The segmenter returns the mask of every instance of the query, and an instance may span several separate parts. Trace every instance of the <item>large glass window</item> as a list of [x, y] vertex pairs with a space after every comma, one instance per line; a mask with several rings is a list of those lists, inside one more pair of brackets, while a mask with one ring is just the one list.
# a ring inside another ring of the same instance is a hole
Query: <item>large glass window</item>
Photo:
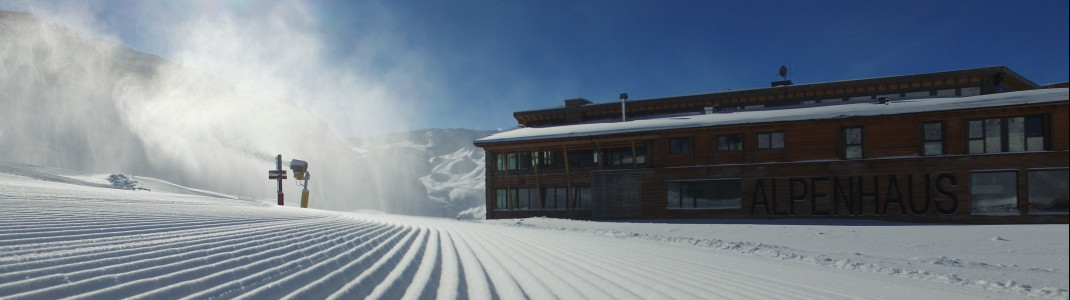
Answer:
[[863, 132], [862, 127], [849, 127], [843, 129], [844, 151], [844, 157], [847, 159], [856, 159], [863, 158]]
[[518, 170], [527, 170], [532, 169], [533, 159], [532, 153], [528, 152], [518, 153]]
[[507, 167], [509, 170], [513, 170], [517, 169], [517, 154], [515, 153], [511, 153], [506, 155], [507, 157]]
[[[510, 153], [505, 155], [506, 159], [505, 166], [510, 170], [527, 170], [532, 169], [532, 153], [528, 152], [522, 153]], [[501, 167], [501, 164], [499, 160], [499, 167]]]
[[541, 151], [535, 153], [536, 165], [541, 169], [545, 169], [564, 168], [563, 153], [560, 151]]
[[519, 188], [513, 190], [515, 194], [514, 198], [516, 199], [516, 205], [515, 209], [524, 210], [532, 209], [538, 207], [538, 190], [534, 188]]
[[602, 151], [602, 157], [604, 160], [604, 164], [608, 166], [630, 166], [633, 164], [645, 164], [645, 147], [640, 146], [635, 148], [635, 154], [633, 158], [632, 148], [621, 148], [607, 149]]
[[1017, 171], [982, 171], [982, 172], [971, 172], [971, 212], [975, 215], [1016, 215], [1019, 211], [1017, 205], [1018, 201], [1017, 190]]
[[506, 210], [510, 208], [508, 198], [508, 194], [506, 189], [496, 189], [496, 204], [495, 209], [500, 210]]
[[502, 171], [505, 170], [505, 160], [504, 155], [500, 154], [497, 154], [496, 156], [497, 168], [498, 171]]
[[578, 150], [576, 151], [568, 151], [568, 162], [571, 167], [593, 167], [598, 166], [598, 155], [596, 151], [592, 150]]
[[547, 187], [542, 189], [543, 209], [568, 209], [567, 192], [567, 188], [563, 187]]
[[1044, 149], [1044, 131], [1043, 118], [1039, 116], [1030, 116], [1028, 117], [1013, 117], [972, 120], [967, 121], [968, 131], [968, 151], [972, 154], [1007, 152], [1038, 151]]
[[670, 209], [737, 209], [741, 208], [741, 179], [724, 179], [722, 180], [682, 181], [671, 181], [667, 182], [667, 200], [666, 207]]
[[769, 132], [767, 133], [759, 133], [756, 135], [757, 145], [757, 149], [780, 149], [784, 148], [784, 132]]
[[925, 156], [934, 155], [940, 155], [944, 154], [943, 131], [943, 122], [927, 122], [923, 124], [923, 152]]
[[679, 138], [669, 138], [669, 154], [689, 154], [693, 152], [693, 138], [689, 137], [683, 137]]
[[1028, 171], [1029, 210], [1029, 214], [1068, 214], [1068, 189], [1070, 189], [1070, 169], [1055, 169], [1053, 170], [1032, 170]]
[[574, 203], [574, 208], [587, 210], [591, 209], [592, 196], [591, 195], [591, 187], [577, 187], [573, 186], [572, 189], [572, 193], [571, 198]]
[[742, 151], [742, 136], [739, 134], [729, 134], [727, 135], [718, 135], [716, 139], [717, 147], [717, 151]]

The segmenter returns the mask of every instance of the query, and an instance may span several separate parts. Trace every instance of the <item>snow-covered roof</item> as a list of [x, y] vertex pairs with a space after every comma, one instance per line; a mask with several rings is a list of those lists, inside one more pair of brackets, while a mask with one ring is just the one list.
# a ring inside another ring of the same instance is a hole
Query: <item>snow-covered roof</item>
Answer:
[[935, 111], [947, 111], [976, 108], [996, 107], [1037, 103], [1064, 102], [1070, 100], [1070, 88], [1057, 88], [1003, 93], [966, 97], [898, 99], [886, 105], [877, 103], [873, 100], [843, 102], [831, 105], [805, 105], [757, 110], [748, 110], [700, 115], [679, 116], [621, 122], [576, 124], [550, 127], [541, 127], [521, 128], [492, 135], [475, 141], [476, 145], [522, 141], [598, 136], [627, 133], [656, 131], [717, 126], [829, 119], [904, 114]]

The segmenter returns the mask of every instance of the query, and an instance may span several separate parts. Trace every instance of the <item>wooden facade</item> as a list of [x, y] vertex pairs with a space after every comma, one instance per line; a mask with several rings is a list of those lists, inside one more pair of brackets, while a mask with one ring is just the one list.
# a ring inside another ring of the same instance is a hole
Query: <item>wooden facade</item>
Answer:
[[[521, 139], [484, 138], [475, 143], [487, 152], [487, 219], [541, 216], [582, 219], [771, 218], [857, 218], [914, 221], [992, 223], [1014, 222], [1037, 223], [1068, 223], [1066, 174], [1070, 166], [1070, 141], [1068, 137], [1070, 104], [1066, 89], [1053, 89], [1046, 101], [1024, 101], [1011, 104], [874, 115], [745, 122], [678, 128], [622, 131], [575, 136], [531, 135]], [[795, 106], [785, 106], [783, 112], [807, 112]]]

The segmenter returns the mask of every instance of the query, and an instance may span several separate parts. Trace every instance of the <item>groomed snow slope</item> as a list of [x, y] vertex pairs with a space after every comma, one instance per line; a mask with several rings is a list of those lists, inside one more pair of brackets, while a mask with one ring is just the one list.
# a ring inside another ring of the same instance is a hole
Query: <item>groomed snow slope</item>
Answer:
[[[274, 206], [263, 202], [94, 187], [0, 172], [0, 299], [95, 298], [99, 299], [138, 298], [371, 298], [576, 299], [711, 299], [734, 298], [791, 299], [1000, 299], [1039, 296], [1066, 298], [1066, 289], [988, 288], [776, 259], [764, 256], [604, 233], [640, 230], [657, 225], [632, 223], [562, 222], [577, 226], [552, 230], [526, 227], [539, 219], [481, 222], [374, 214], [347, 213]], [[1061, 275], [1064, 282], [1066, 254], [1063, 247]], [[1066, 226], [1054, 228], [1066, 237]], [[591, 231], [604, 223], [607, 230]], [[888, 238], [907, 239], [911, 236], [892, 236]]]

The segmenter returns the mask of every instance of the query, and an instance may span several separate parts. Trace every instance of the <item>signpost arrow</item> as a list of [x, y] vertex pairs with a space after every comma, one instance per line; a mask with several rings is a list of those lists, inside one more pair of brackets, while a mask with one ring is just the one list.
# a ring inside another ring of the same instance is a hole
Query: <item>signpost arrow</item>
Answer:
[[269, 170], [269, 179], [287, 179], [287, 171], [285, 170], [280, 170], [282, 171], [276, 170]]

